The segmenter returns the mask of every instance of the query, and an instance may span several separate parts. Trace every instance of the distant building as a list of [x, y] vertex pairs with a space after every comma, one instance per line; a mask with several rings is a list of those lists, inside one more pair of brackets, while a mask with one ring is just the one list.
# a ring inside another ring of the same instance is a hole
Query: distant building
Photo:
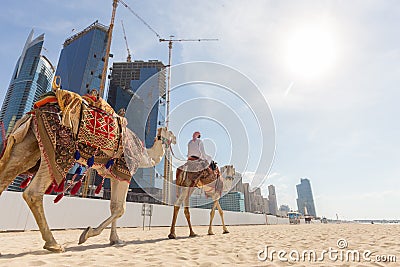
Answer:
[[[244, 197], [243, 193], [239, 192], [229, 192], [221, 197], [219, 200], [220, 205], [222, 209], [227, 211], [244, 212], [245, 210], [244, 201]], [[190, 206], [200, 208], [211, 209], [213, 205], [213, 203], [212, 199], [208, 197], [208, 198], [203, 194], [201, 195], [195, 194], [190, 197]]]
[[252, 191], [249, 193], [250, 199], [250, 211], [252, 212], [259, 213], [263, 213], [265, 212], [264, 201], [263, 197], [261, 193], [261, 189], [260, 188], [256, 188], [256, 189]]
[[244, 191], [242, 179], [242, 174], [238, 172], [235, 171], [235, 174], [233, 176], [233, 185], [231, 191], [232, 192], [242, 192], [244, 195]]
[[252, 211], [251, 209], [250, 192], [250, 187], [249, 183], [243, 183], [242, 186], [243, 186], [243, 190], [245, 205], [245, 210], [246, 212], [250, 212]]
[[66, 40], [65, 41], [60, 55], [56, 72], [56, 75], [61, 77], [61, 88], [72, 91], [82, 95], [84, 95], [92, 89], [99, 89], [100, 87], [102, 72], [104, 64], [106, 50], [106, 46], [108, 38], [108, 27], [99, 23], [96, 21], [85, 29], [77, 33]]
[[[222, 189], [226, 192], [228, 191], [231, 192], [242, 192], [244, 195], [244, 190], [242, 180], [242, 174], [236, 171], [233, 165], [228, 165], [221, 167], [220, 170], [224, 179], [224, 189]], [[225, 174], [225, 170], [229, 167], [233, 168], [234, 173], [232, 176], [228, 176]]]
[[[165, 77], [165, 67], [162, 62], [155, 60], [146, 61], [138, 61], [131, 62], [113, 62], [110, 85], [107, 101], [116, 111], [122, 108], [127, 109], [130, 102], [134, 95], [134, 105], [129, 106], [130, 110], [126, 110], [127, 114], [131, 120], [128, 126], [140, 139], [144, 141], [146, 148], [152, 147], [157, 133], [157, 129], [165, 126], [165, 92], [166, 88]], [[148, 197], [147, 192], [161, 200], [161, 198], [164, 181], [163, 177], [164, 173], [164, 159], [156, 167], [143, 169], [138, 169], [131, 181], [130, 190], [135, 193], [143, 195], [143, 203]], [[105, 188], [109, 188], [109, 184], [105, 184]], [[145, 82], [145, 86], [141, 87]]]
[[264, 206], [264, 213], [266, 214], [270, 214], [269, 206], [269, 202], [268, 198], [264, 198], [263, 196]]
[[189, 199], [189, 203], [190, 207], [197, 208], [211, 209], [213, 204], [213, 203], [212, 199], [205, 196], [204, 192], [200, 191], [202, 190], [195, 189]]
[[288, 205], [281, 205], [278, 211], [279, 215], [285, 217], [287, 216], [288, 212], [290, 212], [290, 209]]
[[242, 192], [229, 192], [219, 199], [219, 201], [220, 205], [223, 210], [241, 212], [245, 212], [244, 195]]
[[296, 185], [298, 198], [297, 197], [297, 201], [298, 211], [304, 215], [311, 215], [315, 217], [317, 216], [316, 213], [314, 201], [310, 183], [309, 179], [305, 178], [303, 179], [302, 177], [300, 184]]
[[6, 134], [9, 134], [14, 126], [15, 122], [19, 119], [26, 113], [32, 109], [33, 105], [39, 98], [43, 94], [51, 89], [51, 84], [54, 73], [54, 68], [48, 59], [41, 54], [44, 41], [44, 34], [42, 34], [34, 39], [33, 40], [34, 31], [32, 30], [29, 35], [22, 51], [21, 55], [17, 61], [2, 107], [0, 113], [0, 119], [3, 123]]
[[268, 187], [269, 195], [268, 194], [269, 212], [270, 214], [277, 215], [278, 208], [277, 204], [277, 200], [276, 196], [275, 187], [273, 185], [269, 185]]

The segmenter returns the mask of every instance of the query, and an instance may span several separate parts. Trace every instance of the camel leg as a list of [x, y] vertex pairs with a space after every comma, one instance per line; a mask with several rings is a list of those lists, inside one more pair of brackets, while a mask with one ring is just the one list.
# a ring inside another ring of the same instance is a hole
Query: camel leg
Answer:
[[179, 213], [180, 206], [174, 206], [174, 209], [172, 221], [170, 230], [170, 234], [168, 236], [169, 239], [174, 239], [176, 238], [175, 227], [178, 213]]
[[[84, 231], [81, 235], [79, 239], [79, 244], [83, 243], [90, 237], [96, 236], [100, 234], [107, 226], [113, 223], [124, 214], [126, 206], [126, 198], [129, 186], [129, 183], [124, 181], [120, 181], [116, 179], [111, 179], [111, 197], [110, 204], [111, 216], [101, 223], [98, 227], [94, 229], [90, 226], [86, 229]], [[121, 243], [116, 232], [116, 223], [112, 227], [110, 238], [110, 244]]]
[[[189, 198], [191, 194], [188, 194], [185, 199], [185, 203], [184, 212], [186, 218], [190, 231], [189, 237], [195, 237], [199, 235], [195, 234], [192, 228], [190, 217], [189, 204]], [[192, 191], [194, 190], [189, 190]]]
[[53, 252], [63, 252], [64, 250], [55, 240], [49, 228], [45, 215], [43, 205], [43, 197], [44, 193], [49, 186], [52, 182], [49, 172], [48, 166], [46, 160], [42, 160], [38, 171], [35, 177], [27, 188], [23, 193], [23, 197], [33, 214], [41, 233], [42, 239], [46, 242], [43, 248]]
[[174, 205], [174, 209], [172, 221], [170, 230], [170, 234], [168, 236], [169, 239], [174, 239], [176, 238], [175, 227], [177, 218], [179, 211], [181, 205], [185, 199], [186, 195], [189, 193], [189, 189], [190, 188], [186, 187], [182, 190], [180, 190], [180, 193]]
[[210, 214], [210, 222], [208, 231], [208, 235], [214, 235], [213, 231], [212, 230], [212, 223], [214, 218], [216, 205], [217, 205], [218, 200], [214, 200], [214, 201]]
[[40, 158], [40, 151], [38, 146], [37, 141], [32, 131], [29, 130], [23, 141], [19, 143], [14, 145], [8, 161], [1, 163], [3, 164], [0, 169], [0, 195], [12, 182], [18, 174], [25, 172], [34, 166]]
[[120, 245], [124, 243], [123, 241], [119, 239], [119, 237], [117, 233], [117, 220], [114, 220], [111, 225], [111, 231], [109, 241], [110, 239], [110, 245]]
[[223, 234], [225, 234], [229, 233], [228, 229], [227, 228], [224, 221], [223, 211], [219, 203], [219, 201], [216, 201], [217, 206], [220, 216], [223, 227]]

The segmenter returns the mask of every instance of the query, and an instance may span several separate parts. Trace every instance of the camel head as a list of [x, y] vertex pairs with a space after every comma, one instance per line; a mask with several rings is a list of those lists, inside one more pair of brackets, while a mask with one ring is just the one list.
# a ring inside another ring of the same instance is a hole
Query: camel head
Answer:
[[159, 128], [157, 134], [156, 140], [161, 140], [163, 144], [168, 146], [171, 144], [176, 144], [176, 138], [174, 134], [165, 127], [161, 128]]
[[233, 165], [225, 165], [227, 166], [223, 166], [221, 169], [222, 176], [226, 179], [228, 178], [233, 179], [234, 173], [235, 175], [235, 169]]
[[226, 192], [230, 191], [234, 185], [234, 181], [235, 169], [233, 165], [226, 165], [221, 168], [222, 177], [224, 178], [224, 182], [223, 191]]

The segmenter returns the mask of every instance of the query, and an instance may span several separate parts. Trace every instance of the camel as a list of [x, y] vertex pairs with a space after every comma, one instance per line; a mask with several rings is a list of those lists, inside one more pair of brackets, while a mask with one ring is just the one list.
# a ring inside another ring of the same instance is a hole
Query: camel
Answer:
[[[224, 172], [222, 176], [218, 167], [213, 171], [209, 168], [207, 163], [203, 164], [201, 161], [193, 164], [197, 164], [204, 165], [200, 168], [195, 166], [196, 171], [189, 171], [182, 166], [178, 168], [176, 175], [176, 185], [181, 188], [177, 188], [177, 199], [174, 205], [174, 209], [170, 231], [168, 238], [171, 239], [175, 239], [176, 237], [175, 227], [178, 214], [181, 204], [184, 203], [184, 212], [190, 232], [188, 237], [196, 237], [197, 235], [193, 230], [190, 218], [189, 203], [189, 199], [195, 188], [202, 188], [207, 196], [211, 198], [213, 202], [213, 205], [210, 212], [210, 221], [208, 231], [208, 235], [214, 235], [212, 228], [212, 224], [214, 217], [216, 207], [218, 210], [220, 215], [223, 228], [223, 234], [229, 233], [224, 221], [223, 211], [219, 203], [219, 199], [221, 195], [224, 185], [223, 184], [223, 176], [232, 176], [234, 170], [232, 165], [224, 166]], [[188, 161], [184, 166], [187, 164], [191, 165], [191, 161]]]
[[[49, 97], [51, 101], [44, 101], [40, 107], [27, 114], [17, 122], [7, 141], [7, 145], [0, 159], [0, 196], [17, 175], [30, 171], [36, 174], [23, 193], [23, 197], [32, 212], [40, 231], [42, 238], [45, 242], [43, 248], [53, 252], [63, 252], [64, 248], [55, 240], [46, 220], [43, 205], [43, 196], [48, 189], [63, 187], [66, 180], [55, 179], [55, 174], [60, 173], [60, 169], [55, 168], [51, 159], [54, 147], [50, 147], [44, 143], [46, 137], [58, 134], [56, 148], [69, 145], [68, 141], [72, 140], [78, 136], [78, 126], [81, 122], [76, 114], [81, 114], [80, 110], [83, 106], [81, 97], [64, 90], [59, 89], [55, 91], [56, 101], [54, 94]], [[172, 132], [164, 128], [158, 129], [154, 144], [151, 148], [146, 149], [130, 130], [126, 126], [126, 121], [114, 112], [111, 116], [123, 123], [119, 127], [121, 131], [115, 150], [102, 151], [98, 148], [94, 149], [89, 144], [79, 144], [82, 155], [79, 159], [75, 158], [79, 163], [88, 164], [88, 156], [84, 155], [86, 150], [95, 151], [96, 155], [92, 168], [104, 177], [110, 178], [111, 182], [110, 216], [106, 219], [96, 228], [89, 227], [80, 235], [79, 244], [84, 242], [89, 238], [98, 235], [111, 223], [110, 245], [122, 243], [117, 234], [116, 221], [124, 214], [126, 206], [126, 198], [129, 186], [129, 182], [136, 169], [154, 166], [160, 162], [166, 149], [171, 143], [175, 145], [176, 139]], [[62, 132], [48, 132], [48, 136], [40, 134], [39, 116], [45, 113], [52, 115], [53, 124]], [[119, 163], [128, 173], [122, 174], [116, 171], [111, 171], [110, 164], [105, 168], [105, 161], [100, 162], [99, 153], [105, 157], [109, 157], [116, 161], [112, 168]], [[62, 110], [62, 117], [59, 113], [53, 111]], [[100, 99], [102, 105], [106, 102]], [[113, 112], [112, 108], [106, 111]], [[130, 168], [125, 167], [130, 164]]]

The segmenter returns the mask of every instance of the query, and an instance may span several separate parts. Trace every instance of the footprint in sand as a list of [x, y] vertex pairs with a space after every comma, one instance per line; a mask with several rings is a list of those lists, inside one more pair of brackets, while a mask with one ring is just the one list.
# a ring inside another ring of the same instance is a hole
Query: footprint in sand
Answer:
[[32, 266], [42, 266], [47, 264], [46, 262], [38, 260], [39, 261], [33, 261], [29, 262], [29, 264], [27, 265]]
[[213, 262], [204, 262], [200, 264], [199, 267], [213, 267], [218, 265]]

